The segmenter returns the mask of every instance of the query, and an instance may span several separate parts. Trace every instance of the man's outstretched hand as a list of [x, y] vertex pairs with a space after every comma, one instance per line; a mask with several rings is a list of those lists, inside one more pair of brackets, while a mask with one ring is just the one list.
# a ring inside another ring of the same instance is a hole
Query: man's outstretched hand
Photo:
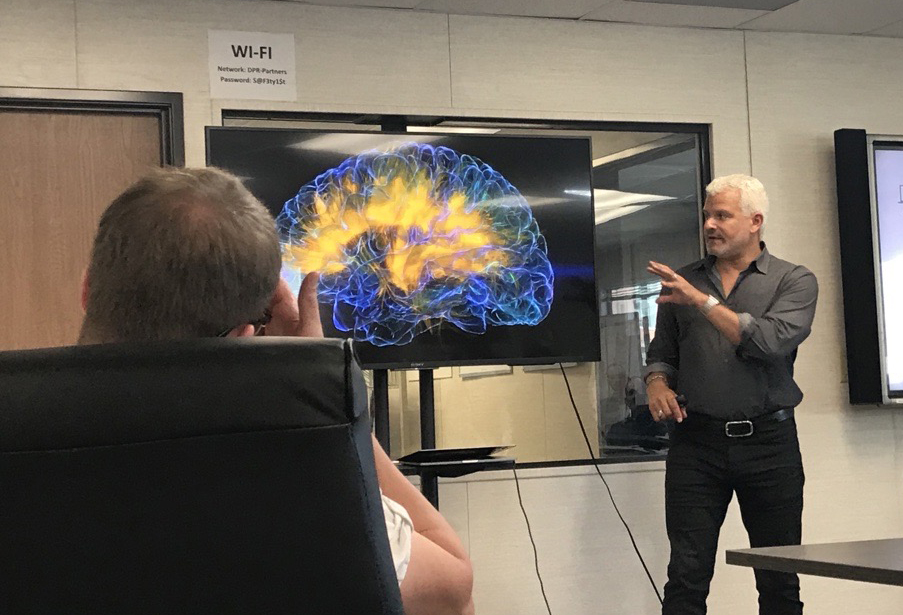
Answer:
[[684, 278], [665, 265], [651, 260], [647, 267], [647, 271], [661, 278], [662, 288], [668, 290], [660, 295], [656, 302], [659, 304], [668, 303], [701, 307], [709, 296], [697, 289]]
[[286, 281], [280, 278], [270, 306], [271, 319], [266, 328], [266, 335], [271, 336], [318, 337], [324, 336], [319, 314], [319, 307], [317, 297], [318, 273], [313, 272], [306, 275], [300, 287], [297, 300]]

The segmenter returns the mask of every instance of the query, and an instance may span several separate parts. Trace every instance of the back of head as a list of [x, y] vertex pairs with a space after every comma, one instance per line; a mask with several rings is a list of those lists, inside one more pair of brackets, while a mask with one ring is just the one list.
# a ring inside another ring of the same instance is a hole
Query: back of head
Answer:
[[157, 170], [136, 182], [116, 198], [101, 216], [87, 273], [88, 287], [80, 343], [180, 339], [217, 335], [224, 330], [261, 319], [277, 285], [281, 260], [274, 220], [264, 206], [232, 175], [216, 169], [167, 169]]
[[757, 178], [743, 174], [734, 174], [714, 178], [706, 187], [706, 196], [710, 197], [728, 190], [738, 190], [740, 195], [740, 207], [745, 215], [750, 216], [760, 212], [763, 219], [759, 237], [764, 237], [764, 228], [768, 218], [769, 200], [763, 184]]

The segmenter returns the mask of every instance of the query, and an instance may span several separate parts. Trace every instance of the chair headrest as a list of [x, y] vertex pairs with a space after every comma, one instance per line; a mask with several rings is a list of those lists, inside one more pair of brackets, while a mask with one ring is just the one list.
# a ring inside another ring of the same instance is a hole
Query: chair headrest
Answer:
[[367, 409], [360, 401], [364, 384], [349, 341], [332, 339], [254, 338], [203, 339], [173, 342], [106, 344], [20, 351], [0, 352], [0, 452], [66, 449], [151, 441], [202, 435], [347, 424]]

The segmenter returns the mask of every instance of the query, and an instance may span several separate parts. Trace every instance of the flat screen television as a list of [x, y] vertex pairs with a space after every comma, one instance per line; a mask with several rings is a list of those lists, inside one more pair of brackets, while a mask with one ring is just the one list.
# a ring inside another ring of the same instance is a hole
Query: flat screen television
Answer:
[[415, 368], [453, 365], [528, 364], [599, 360], [599, 327], [594, 265], [594, 218], [591, 181], [591, 151], [589, 138], [296, 130], [231, 127], [207, 127], [207, 163], [236, 174], [276, 217], [283, 253], [283, 276], [295, 289], [308, 271], [320, 271], [321, 318], [327, 336], [354, 338], [361, 363], [367, 368]]
[[875, 267], [878, 296], [879, 325], [883, 370], [885, 403], [903, 403], [903, 320], [900, 316], [903, 312], [903, 138], [876, 137], [871, 140], [873, 231], [875, 250]]

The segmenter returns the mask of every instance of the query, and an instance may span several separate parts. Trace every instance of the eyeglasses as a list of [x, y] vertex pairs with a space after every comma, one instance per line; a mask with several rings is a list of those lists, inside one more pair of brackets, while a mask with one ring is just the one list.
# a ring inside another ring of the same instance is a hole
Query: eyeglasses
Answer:
[[[272, 315], [269, 309], [265, 309], [262, 317], [254, 321], [247, 323], [254, 326], [254, 335], [257, 336], [263, 332], [267, 324], [271, 321]], [[217, 337], [227, 337], [228, 335], [235, 327], [230, 327], [217, 335]]]

